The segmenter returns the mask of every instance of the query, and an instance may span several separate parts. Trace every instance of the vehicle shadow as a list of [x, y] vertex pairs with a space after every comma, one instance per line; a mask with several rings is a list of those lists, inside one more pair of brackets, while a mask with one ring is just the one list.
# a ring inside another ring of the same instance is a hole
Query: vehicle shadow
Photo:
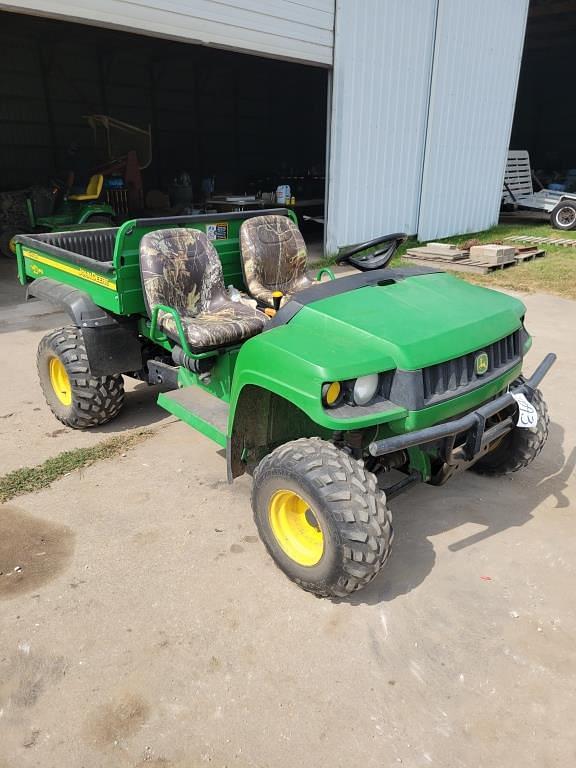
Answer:
[[370, 585], [345, 601], [354, 604], [376, 604], [390, 601], [417, 588], [433, 570], [436, 560], [435, 549], [430, 538], [469, 523], [482, 526], [483, 530], [468, 536], [448, 546], [448, 554], [443, 550], [443, 558], [514, 527], [521, 527], [533, 519], [533, 512], [545, 499], [554, 498], [556, 508], [569, 507], [569, 501], [564, 492], [576, 465], [576, 446], [565, 458], [562, 446], [564, 431], [557, 423], [551, 423], [548, 441], [542, 453], [528, 469], [500, 478], [482, 476], [470, 471], [463, 472], [441, 487], [419, 485], [393, 500], [390, 505], [393, 513], [395, 536], [389, 563]]
[[8, 334], [21, 331], [34, 332], [49, 331], [70, 322], [68, 316], [50, 303], [34, 299], [30, 301], [26, 300], [26, 288], [18, 283], [16, 261], [0, 256], [0, 334]]
[[[156, 401], [159, 393], [169, 391], [169, 387], [149, 385], [144, 382], [139, 382], [126, 391], [124, 405], [117, 417], [107, 423], [97, 427], [90, 428], [90, 432], [108, 435], [151, 426], [159, 422], [169, 419], [175, 419], [166, 411], [157, 405]], [[131, 381], [128, 377], [124, 377], [126, 385]]]

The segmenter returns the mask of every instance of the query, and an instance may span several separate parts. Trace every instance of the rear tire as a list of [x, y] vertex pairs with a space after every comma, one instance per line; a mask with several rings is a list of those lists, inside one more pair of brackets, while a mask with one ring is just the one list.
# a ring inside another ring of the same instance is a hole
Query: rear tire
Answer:
[[98, 377], [91, 374], [81, 330], [73, 326], [68, 326], [52, 332], [44, 337], [39, 344], [37, 356], [37, 366], [41, 387], [47, 403], [57, 419], [67, 426], [76, 429], [83, 429], [100, 425], [110, 421], [119, 413], [124, 401], [124, 388], [122, 375], [103, 376]]
[[553, 209], [550, 215], [550, 220], [551, 226], [559, 230], [568, 231], [576, 229], [576, 201], [567, 200], [563, 200]]
[[[503, 438], [493, 450], [483, 456], [471, 469], [480, 474], [495, 476], [500, 476], [512, 473], [525, 468], [539, 455], [548, 437], [549, 425], [548, 410], [540, 390], [536, 389], [531, 402], [538, 414], [538, 424], [533, 428], [516, 427]], [[514, 382], [515, 385], [524, 383], [525, 379], [521, 377]]]
[[[393, 537], [390, 512], [386, 504], [385, 494], [378, 488], [376, 477], [350, 456], [330, 443], [317, 438], [303, 438], [280, 446], [263, 459], [255, 469], [252, 500], [255, 521], [261, 537], [271, 556], [282, 571], [305, 590], [324, 597], [344, 597], [368, 584], [381, 570], [389, 556]], [[297, 523], [292, 529], [278, 524], [278, 508], [284, 511], [285, 521], [292, 515]], [[300, 519], [291, 510], [300, 509]]]
[[24, 233], [22, 229], [17, 227], [7, 226], [0, 231], [0, 254], [6, 258], [15, 259], [16, 257], [15, 247], [13, 241], [13, 239], [16, 235]]

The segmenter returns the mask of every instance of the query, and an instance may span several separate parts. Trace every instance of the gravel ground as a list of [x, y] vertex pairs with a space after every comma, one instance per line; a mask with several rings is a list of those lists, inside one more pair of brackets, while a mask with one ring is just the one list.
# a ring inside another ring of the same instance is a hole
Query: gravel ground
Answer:
[[552, 419], [549, 444], [527, 472], [491, 481], [466, 472], [443, 488], [417, 487], [392, 502], [396, 535], [391, 561], [376, 581], [352, 600], [331, 603], [300, 591], [275, 568], [258, 539], [251, 517], [248, 478], [226, 485], [224, 459], [216, 446], [155, 407], [155, 391], [138, 384], [131, 389], [123, 414], [107, 428], [82, 434], [64, 428], [48, 414], [35, 378], [35, 348], [42, 334], [61, 321], [33, 305], [17, 311], [5, 301], [0, 311], [0, 344], [11, 373], [4, 378], [0, 409], [1, 473], [140, 425], [152, 428], [154, 435], [124, 455], [68, 475], [41, 493], [18, 497], [0, 508], [0, 666], [0, 768], [102, 768], [111, 766], [309, 768], [418, 766], [513, 768], [569, 766], [576, 762], [576, 613], [573, 598], [576, 482], [574, 478], [576, 414], [574, 402], [576, 302], [535, 294], [527, 296], [528, 326], [536, 338], [526, 366], [529, 372], [549, 349], [558, 352], [560, 361], [543, 384]]

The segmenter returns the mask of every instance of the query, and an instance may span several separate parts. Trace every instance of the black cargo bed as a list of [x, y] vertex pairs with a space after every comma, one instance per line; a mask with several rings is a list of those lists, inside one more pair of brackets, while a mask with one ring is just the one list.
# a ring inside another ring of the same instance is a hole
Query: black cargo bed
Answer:
[[30, 248], [41, 248], [43, 253], [48, 253], [59, 259], [79, 265], [100, 273], [108, 273], [114, 271], [113, 258], [116, 236], [118, 227], [88, 230], [70, 231], [29, 235], [17, 235], [17, 241]]

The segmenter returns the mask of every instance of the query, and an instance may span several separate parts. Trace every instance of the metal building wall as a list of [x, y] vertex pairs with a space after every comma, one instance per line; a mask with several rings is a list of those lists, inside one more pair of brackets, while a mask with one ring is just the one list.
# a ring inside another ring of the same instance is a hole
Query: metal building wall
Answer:
[[507, 151], [509, 145], [529, 0], [440, 0], [437, 26], [418, 231], [419, 239], [426, 240], [456, 234], [483, 230], [497, 223]]
[[349, 0], [337, 0], [328, 185], [326, 248], [331, 252], [342, 246], [394, 231], [416, 232], [429, 96], [437, 0], [364, 0], [360, 3]]
[[212, 0], [75, 0], [14, 0], [0, 3], [0, 9], [58, 18], [184, 41], [208, 44], [243, 51], [323, 65], [332, 65], [334, 10], [334, 0]]
[[480, 230], [497, 222], [507, 148], [509, 143], [529, 0], [361, 0], [337, 0], [336, 12], [326, 244], [329, 251], [391, 231], [405, 231], [427, 239]]

